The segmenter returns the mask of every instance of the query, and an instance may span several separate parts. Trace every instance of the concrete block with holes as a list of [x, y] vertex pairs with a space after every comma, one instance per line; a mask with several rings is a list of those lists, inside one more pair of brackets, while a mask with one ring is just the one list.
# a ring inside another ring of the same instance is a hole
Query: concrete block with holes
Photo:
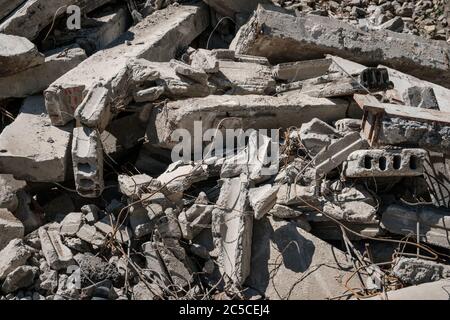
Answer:
[[344, 176], [351, 178], [376, 177], [416, 176], [423, 175], [424, 171], [423, 163], [427, 155], [426, 151], [422, 149], [385, 150], [375, 150], [359, 150], [350, 154], [347, 160], [344, 164]]
[[73, 132], [72, 153], [72, 157], [76, 189], [81, 196], [88, 198], [94, 198], [99, 197], [102, 193], [104, 188], [103, 171], [103, 150], [100, 138], [100, 134], [97, 130], [86, 127], [76, 127]]

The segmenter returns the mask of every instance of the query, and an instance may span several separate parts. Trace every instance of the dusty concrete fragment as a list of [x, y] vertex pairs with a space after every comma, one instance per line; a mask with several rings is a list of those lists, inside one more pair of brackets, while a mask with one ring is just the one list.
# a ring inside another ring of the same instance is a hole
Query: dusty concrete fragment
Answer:
[[448, 301], [448, 289], [447, 289], [450, 284], [449, 278], [444, 280], [429, 283], [425, 283], [417, 286], [412, 286], [397, 290], [388, 292], [384, 295], [379, 295], [369, 299], [372, 300], [418, 300], [416, 301], [425, 300], [443, 300]]
[[79, 230], [76, 234], [78, 238], [91, 244], [95, 246], [100, 246], [104, 243], [106, 239], [105, 236], [98, 231], [97, 230], [95, 226], [87, 225], [89, 224], [84, 224]]
[[327, 59], [321, 59], [301, 61], [289, 63], [282, 63], [277, 65], [272, 68], [273, 75], [276, 79], [291, 82], [296, 81], [300, 81], [318, 77], [326, 74], [328, 71], [332, 62], [328, 57]]
[[20, 239], [14, 239], [9, 242], [9, 244], [0, 251], [0, 280], [4, 280], [8, 275], [18, 267], [24, 265], [32, 253], [32, 249], [24, 244], [24, 242]]
[[21, 98], [40, 93], [46, 89], [51, 83], [70, 70], [87, 58], [85, 51], [79, 47], [57, 49], [46, 53], [45, 61], [41, 64], [30, 68], [15, 74], [4, 77], [0, 77], [0, 98]]
[[[252, 270], [246, 284], [264, 294], [266, 299], [275, 300], [296, 300], [325, 299], [339, 296], [347, 290], [342, 285], [351, 273], [351, 266], [348, 262], [345, 254], [324, 241], [299, 228], [293, 222], [277, 221], [270, 218], [263, 218], [255, 223], [253, 236], [252, 255]], [[359, 287], [358, 283], [352, 280], [350, 285], [354, 288]]]
[[0, 250], [7, 246], [10, 241], [14, 239], [22, 239], [24, 236], [24, 227], [22, 223], [10, 212], [6, 209], [0, 209]]
[[214, 209], [214, 205], [211, 205], [199, 203], [195, 203], [195, 204], [185, 211], [181, 212], [178, 218], [179, 224], [184, 238], [189, 240], [193, 240], [202, 230], [211, 227], [212, 214]]
[[100, 83], [98, 83], [90, 90], [89, 90], [84, 99], [75, 111], [75, 117], [81, 124], [90, 128], [94, 128], [103, 131], [107, 126], [111, 120], [112, 116], [111, 110], [110, 99], [111, 95], [109, 90]]
[[450, 278], [450, 266], [434, 262], [421, 259], [413, 258], [400, 257], [395, 263], [393, 269], [393, 274], [403, 282], [412, 285], [418, 285], [424, 283], [438, 281], [446, 278]]
[[43, 54], [40, 53], [34, 44], [25, 38], [0, 33], [0, 65], [2, 65], [2, 69], [0, 72], [0, 77], [12, 75], [27, 69], [44, 63], [45, 58]]
[[269, 211], [269, 215], [270, 214], [277, 218], [282, 219], [291, 219], [300, 217], [304, 215], [305, 214], [301, 211], [295, 210], [287, 206], [276, 204], [275, 204], [273, 208]]
[[84, 127], [78, 127], [73, 130], [72, 157], [75, 180], [77, 191], [81, 196], [93, 198], [99, 197], [103, 191], [104, 186], [103, 175], [103, 152], [99, 134], [97, 130]]
[[[287, 128], [291, 126], [299, 126], [303, 123], [310, 121], [314, 118], [318, 118], [328, 122], [334, 121], [345, 117], [348, 104], [342, 100], [319, 99], [301, 95], [290, 98], [253, 95], [241, 96], [225, 96], [210, 96], [203, 98], [197, 98], [180, 101], [169, 102], [164, 106], [154, 109], [153, 119], [149, 123], [156, 123], [156, 128], [153, 124], [148, 127], [147, 136], [152, 143], [171, 149], [178, 143], [171, 138], [174, 131], [178, 129], [185, 129], [194, 137], [194, 121], [202, 121], [203, 131], [212, 128], [217, 128], [220, 122], [223, 127], [238, 126], [244, 130], [250, 129], [270, 129]], [[238, 118], [227, 125], [226, 121], [221, 121], [225, 118]]]
[[83, 213], [81, 212], [74, 212], [69, 214], [65, 217], [61, 223], [60, 235], [64, 236], [75, 236], [81, 227], [83, 222]]
[[314, 162], [316, 166], [315, 171], [316, 182], [316, 186], [319, 186], [318, 180], [324, 177], [328, 173], [335, 169], [339, 166], [355, 151], [368, 146], [368, 144], [364, 138], [362, 138], [359, 132], [353, 132], [346, 135], [342, 138], [338, 140], [336, 140], [328, 146], [324, 147], [315, 157]]
[[419, 223], [420, 241], [446, 248], [450, 248], [449, 223], [450, 217], [447, 210], [438, 208], [431, 206], [420, 206], [390, 205], [382, 214], [382, 227], [395, 234], [412, 235], [416, 235], [418, 225]]
[[350, 201], [352, 202], [334, 203], [326, 202], [322, 210], [327, 214], [338, 220], [340, 220], [352, 223], [367, 224], [375, 224], [378, 222], [376, 214], [377, 214], [377, 209], [371, 205], [367, 203], [360, 201]]
[[147, 284], [143, 282], [139, 282], [138, 284], [134, 286], [132, 290], [133, 294], [133, 298], [134, 300], [143, 301], [158, 300], [158, 298], [163, 296], [163, 293], [160, 287], [153, 283]]
[[151, 242], [147, 242], [142, 245], [142, 251], [144, 255], [146, 262], [145, 266], [147, 270], [143, 269], [154, 277], [157, 283], [161, 283], [166, 285], [170, 284], [170, 277], [165, 268], [164, 263], [161, 258], [159, 252], [159, 247], [157, 243]]
[[[51, 85], [46, 91], [46, 105], [54, 125], [62, 125], [73, 119], [73, 113], [82, 101], [86, 94], [95, 84], [102, 82], [106, 88], [111, 90], [111, 99], [127, 99], [129, 80], [127, 65], [128, 59], [145, 59], [153, 61], [168, 61], [174, 57], [177, 49], [186, 46], [202, 32], [207, 26], [209, 21], [208, 12], [204, 5], [199, 6], [172, 6], [154, 13], [132, 28], [120, 38], [120, 44], [94, 54], [76, 68], [65, 74]], [[133, 39], [129, 38], [132, 33]], [[126, 44], [131, 42], [130, 46]]]
[[254, 211], [255, 219], [260, 219], [268, 212], [272, 209], [275, 204], [277, 199], [277, 194], [280, 186], [273, 186], [269, 184], [256, 188], [250, 189], [248, 195], [250, 204]]
[[[4, 21], [0, 25], [0, 32], [10, 34], [21, 36], [33, 40], [39, 35], [39, 32], [52, 23], [53, 19], [65, 13], [67, 6], [75, 4], [83, 8], [85, 13], [87, 13], [109, 2], [111, 0], [95, 0], [93, 1], [85, 0], [29, 0]], [[57, 10], [60, 6], [64, 9]]]
[[118, 179], [119, 187], [121, 193], [127, 196], [132, 198], [139, 197], [151, 183], [153, 178], [145, 174], [135, 175], [131, 176], [127, 175], [119, 175]]
[[219, 60], [219, 72], [211, 76], [210, 81], [220, 89], [228, 94], [242, 95], [255, 94], [263, 94], [270, 95], [275, 93], [275, 81], [272, 76], [270, 67], [265, 65], [258, 64], [251, 62], [242, 62], [226, 60]]
[[279, 189], [277, 196], [277, 204], [286, 205], [286, 206], [295, 205], [316, 205], [319, 203], [319, 199], [316, 197], [313, 186], [309, 186], [307, 187], [296, 184], [282, 184]]
[[[117, 223], [113, 216], [105, 216], [105, 217], [94, 224], [97, 230], [105, 236], [112, 235], [114, 232], [114, 227]], [[115, 237], [118, 242], [123, 243], [127, 243], [130, 239], [131, 235], [131, 230], [127, 227], [122, 225], [115, 233]]]
[[188, 164], [184, 165], [182, 161], [177, 161], [179, 162], [172, 163], [164, 173], [157, 178], [157, 181], [168, 190], [169, 193], [174, 193], [173, 197], [176, 197], [176, 194], [182, 194], [184, 191], [189, 189], [193, 183], [194, 183], [206, 180], [208, 178], [207, 165], [200, 165]]
[[[424, 79], [428, 79], [449, 88], [450, 80], [449, 45], [415, 36], [400, 34], [390, 31], [380, 31], [364, 32], [349, 24], [330, 18], [313, 15], [298, 15], [267, 10], [261, 5], [248, 23], [240, 29], [230, 48], [239, 53], [258, 55], [267, 57], [273, 63], [313, 59], [321, 58], [326, 54], [334, 54], [370, 66], [382, 64], [408, 72]], [[341, 39], [346, 39], [345, 44]]]
[[39, 236], [41, 243], [42, 250], [45, 258], [49, 266], [54, 270], [59, 270], [69, 267], [73, 262], [73, 256], [71, 250], [63, 244], [58, 230], [48, 230], [44, 227], [39, 228]]
[[236, 177], [238, 178], [224, 179], [220, 195], [213, 213], [212, 231], [214, 239], [215, 246], [219, 249], [220, 255], [219, 259], [222, 272], [229, 277], [234, 284], [239, 287], [243, 284], [250, 273], [251, 249], [253, 226], [253, 216], [251, 212], [248, 212], [248, 196], [247, 187], [248, 183], [245, 178]]
[[29, 266], [19, 266], [7, 276], [2, 286], [2, 291], [5, 293], [9, 293], [14, 292], [22, 288], [26, 288], [32, 285], [37, 274], [39, 269], [37, 267]]
[[184, 76], [194, 81], [199, 83], [206, 84], [208, 80], [208, 76], [205, 71], [201, 69], [197, 69], [189, 65], [177, 60], [173, 59], [170, 61], [170, 65], [175, 71], [178, 75]]
[[167, 271], [174, 286], [179, 289], [185, 288], [191, 284], [194, 280], [192, 272], [188, 266], [185, 262], [181, 261], [169, 250], [163, 244], [159, 243], [158, 248], [161, 259]]
[[351, 178], [372, 177], [384, 177], [407, 176], [420, 176], [424, 174], [424, 170], [423, 163], [427, 155], [425, 150], [421, 149], [384, 150], [373, 150], [359, 150], [350, 154], [347, 160], [344, 164], [344, 175]]
[[278, 159], [277, 155], [278, 151], [278, 142], [275, 137], [270, 138], [255, 131], [250, 134], [247, 146], [236, 155], [226, 158], [222, 166], [220, 174], [221, 178], [231, 178], [245, 174], [249, 180], [257, 183], [268, 179], [278, 171]]
[[203, 49], [198, 49], [192, 54], [191, 54], [190, 58], [192, 67], [203, 70], [205, 72], [210, 74], [213, 73], [217, 73], [219, 70], [219, 62], [215, 55], [212, 51], [210, 51]]
[[155, 225], [150, 218], [146, 208], [138, 204], [139, 205], [134, 205], [129, 208], [129, 220], [130, 226], [134, 236], [137, 238], [140, 238], [149, 234], [151, 234], [154, 229]]
[[47, 182], [58, 182], [65, 181], [66, 176], [66, 172], [68, 168], [69, 150], [71, 135], [71, 125], [61, 128], [51, 127], [49, 118], [45, 111], [44, 100], [42, 96], [33, 96], [25, 100], [19, 115], [13, 123], [5, 128], [0, 137], [0, 172], [13, 174], [15, 178], [28, 181]]
[[25, 181], [18, 180], [14, 179], [13, 175], [4, 174], [0, 174], [0, 208], [9, 210], [11, 212], [15, 212], [18, 208], [19, 205], [18, 192], [24, 189], [27, 185]]
[[293, 132], [290, 137], [299, 137], [301, 141], [311, 155], [315, 155], [319, 153], [323, 148], [328, 146], [336, 140], [343, 136], [338, 132], [331, 126], [325, 122], [317, 118], [313, 118], [310, 122], [302, 124], [299, 132]]
[[411, 106], [415, 107], [428, 109], [439, 110], [439, 105], [435, 94], [433, 88], [429, 87], [411, 87], [404, 93], [404, 98], [405, 104]]

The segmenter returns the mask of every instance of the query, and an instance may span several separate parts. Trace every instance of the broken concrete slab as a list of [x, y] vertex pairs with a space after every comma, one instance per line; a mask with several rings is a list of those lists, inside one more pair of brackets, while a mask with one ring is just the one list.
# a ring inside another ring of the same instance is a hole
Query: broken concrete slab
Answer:
[[393, 269], [393, 274], [403, 282], [412, 285], [419, 285], [419, 284], [437, 281], [447, 278], [450, 278], [450, 266], [426, 260], [414, 258], [400, 257], [395, 261]]
[[[65, 13], [68, 6], [75, 4], [83, 8], [85, 13], [87, 13], [109, 2], [111, 0], [97, 0], [93, 1], [83, 0], [30, 0], [25, 3], [0, 24], [0, 32], [7, 34], [18, 35], [29, 39], [34, 40], [45, 27], [51, 24], [53, 19]], [[63, 8], [58, 10], [57, 8]]]
[[60, 234], [63, 236], [75, 236], [81, 227], [83, 223], [83, 213], [81, 212], [73, 212], [69, 214], [62, 220], [61, 225]]
[[[364, 32], [349, 24], [330, 18], [313, 15], [298, 15], [276, 11], [268, 10], [260, 6], [248, 23], [240, 29], [230, 48], [238, 53], [258, 55], [267, 57], [272, 63], [276, 63], [321, 58], [326, 54], [333, 54], [370, 66], [382, 64], [410, 73], [416, 76], [434, 81], [446, 87], [450, 87], [450, 66], [448, 58], [450, 46], [436, 41], [426, 40], [420, 37], [401, 34], [390, 31], [380, 31]], [[432, 61], [422, 57], [433, 57]], [[345, 38], [345, 44], [341, 41]]]
[[63, 48], [54, 50], [46, 53], [45, 60], [40, 64], [15, 74], [4, 77], [0, 77], [0, 99], [9, 98], [23, 98], [35, 94], [40, 93], [46, 89], [51, 83], [70, 70], [87, 58], [85, 51], [83, 49], [76, 47], [71, 48]]
[[382, 214], [381, 226], [392, 233], [404, 235], [417, 235], [417, 229], [419, 226], [420, 237], [420, 241], [446, 248], [450, 248], [450, 238], [448, 228], [450, 216], [447, 210], [425, 205], [411, 206], [393, 204], [386, 208]]
[[84, 126], [98, 130], [101, 132], [106, 128], [112, 119], [112, 115], [110, 101], [111, 94], [108, 88], [104, 87], [102, 83], [97, 83], [88, 92], [83, 100], [76, 110], [74, 115], [76, 120]]
[[79, 230], [76, 235], [77, 235], [77, 237], [84, 241], [85, 241], [90, 244], [96, 246], [100, 246], [105, 243], [106, 239], [104, 235], [98, 231], [97, 230], [95, 226], [87, 225], [89, 224], [84, 224]]
[[251, 211], [249, 212], [248, 196], [247, 187], [248, 183], [244, 176], [230, 179], [224, 179], [220, 195], [213, 213], [212, 226], [212, 230], [215, 246], [220, 251], [219, 262], [221, 270], [232, 282], [235, 286], [239, 287], [243, 285], [250, 272], [252, 236], [253, 230], [253, 216]]
[[72, 155], [73, 167], [77, 191], [81, 196], [93, 198], [99, 197], [102, 193], [104, 188], [103, 171], [103, 151], [99, 134], [97, 130], [84, 127], [78, 127], [73, 130]]
[[250, 204], [254, 211], [255, 219], [259, 220], [267, 213], [272, 209], [275, 204], [277, 199], [277, 194], [280, 186], [273, 186], [268, 184], [255, 188], [251, 188], [248, 192], [249, 200]]
[[10, 35], [0, 33], [0, 65], [2, 65], [2, 69], [0, 72], [0, 77], [10, 76], [30, 68], [44, 63], [45, 58], [44, 55], [39, 52], [35, 45], [26, 38]]
[[324, 148], [328, 146], [338, 139], [342, 138], [342, 136], [337, 130], [320, 119], [314, 118], [309, 122], [302, 124], [299, 132], [295, 131], [291, 134], [291, 138], [299, 138], [308, 151], [312, 156], [316, 155]]
[[8, 275], [4, 281], [1, 288], [4, 293], [9, 293], [14, 292], [22, 288], [26, 288], [32, 285], [37, 274], [38, 274], [39, 268], [31, 266], [19, 266], [14, 270], [10, 273]]
[[128, 82], [127, 60], [132, 58], [139, 59], [147, 59], [153, 61], [168, 61], [173, 58], [178, 48], [186, 46], [194, 39], [207, 27], [209, 19], [206, 7], [202, 5], [194, 6], [170, 6], [149, 16], [118, 39], [118, 45], [101, 51], [91, 56], [77, 67], [64, 75], [49, 86], [45, 93], [47, 109], [54, 125], [62, 125], [73, 119], [74, 112], [90, 89], [100, 82], [112, 91], [111, 99], [119, 99], [126, 98]]
[[188, 209], [180, 213], [178, 219], [181, 230], [184, 238], [187, 239], [192, 240], [204, 229], [211, 228], [212, 213], [214, 209], [214, 205], [212, 205], [201, 203], [196, 203]]
[[171, 69], [172, 67], [178, 75], [186, 77], [194, 81], [202, 84], [206, 84], [208, 81], [208, 76], [205, 71], [201, 69], [197, 69], [183, 62], [173, 59], [170, 62]]
[[58, 182], [65, 181], [68, 169], [69, 151], [71, 135], [71, 125], [62, 128], [58, 128], [51, 126], [49, 118], [45, 111], [44, 100], [42, 96], [33, 96], [26, 99], [20, 110], [20, 114], [12, 124], [6, 127], [0, 136], [0, 169], [2, 173], [8, 173], [14, 175], [15, 178], [28, 181], [45, 182]]
[[135, 175], [131, 176], [127, 175], [119, 175], [118, 180], [120, 192], [128, 197], [133, 198], [139, 198], [142, 193], [144, 193], [146, 187], [150, 185], [153, 180], [153, 178], [145, 174], [141, 174], [139, 175]]
[[[271, 129], [288, 128], [292, 126], [298, 126], [315, 118], [328, 122], [332, 122], [344, 117], [348, 106], [347, 102], [337, 99], [333, 100], [314, 98], [302, 95], [287, 98], [283, 97], [261, 96], [257, 95], [237, 96], [225, 95], [221, 96], [210, 96], [203, 98], [196, 98], [179, 101], [169, 102], [165, 105], [154, 109], [151, 122], [157, 125], [148, 125], [147, 136], [150, 142], [171, 150], [178, 142], [171, 137], [174, 131], [178, 129], [185, 129], [194, 137], [194, 121], [202, 121], [203, 134], [207, 129], [216, 128], [221, 122], [222, 128], [237, 127], [244, 129]], [[230, 123], [221, 120], [225, 118], [238, 118]]]
[[234, 156], [230, 156], [225, 159], [222, 166], [220, 174], [221, 178], [231, 178], [244, 174], [251, 181], [257, 183], [267, 180], [273, 175], [277, 173], [279, 164], [277, 159], [279, 150], [278, 145], [278, 141], [276, 141], [276, 137], [269, 137], [256, 131], [250, 133], [248, 140], [248, 145]]
[[9, 244], [0, 251], [0, 280], [4, 280], [8, 275], [18, 267], [24, 265], [28, 259], [31, 255], [33, 251], [32, 249], [24, 244], [23, 240], [19, 239], [14, 239], [9, 242]]
[[[270, 218], [264, 218], [255, 222], [252, 249], [252, 269], [246, 285], [259, 291], [266, 299], [275, 300], [299, 300], [318, 299], [323, 300], [338, 296], [345, 292], [344, 282], [351, 273], [351, 266], [343, 252], [309, 233], [297, 227], [294, 222], [276, 221]], [[353, 280], [349, 282], [352, 288], [358, 287], [357, 282]]]
[[11, 240], [16, 239], [23, 239], [25, 230], [23, 224], [10, 212], [6, 209], [0, 209], [0, 251], [7, 246]]
[[38, 232], [41, 243], [43, 254], [49, 266], [54, 270], [60, 270], [69, 266], [73, 264], [73, 256], [71, 250], [63, 244], [58, 230], [51, 230], [51, 226], [48, 230], [46, 227], [41, 227]]
[[286, 63], [282, 63], [277, 65], [272, 68], [272, 73], [275, 79], [289, 82], [300, 81], [318, 77], [327, 74], [332, 62], [330, 58], [321, 59], [301, 61]]
[[372, 149], [370, 150], [359, 150], [354, 152], [349, 155], [343, 166], [343, 174], [347, 177], [353, 178], [372, 177], [418, 176], [424, 175], [424, 168], [423, 164], [427, 155], [426, 151], [422, 149], [381, 150]]
[[219, 60], [219, 71], [210, 77], [210, 82], [216, 85], [220, 91], [222, 91], [228, 94], [238, 95], [261, 94], [272, 95], [275, 91], [276, 83], [272, 76], [271, 69], [269, 66], [259, 64], [252, 62], [242, 62], [227, 60]]
[[190, 55], [191, 66], [195, 68], [200, 69], [209, 74], [219, 72], [219, 61], [213, 51], [211, 51], [203, 49], [198, 49]]

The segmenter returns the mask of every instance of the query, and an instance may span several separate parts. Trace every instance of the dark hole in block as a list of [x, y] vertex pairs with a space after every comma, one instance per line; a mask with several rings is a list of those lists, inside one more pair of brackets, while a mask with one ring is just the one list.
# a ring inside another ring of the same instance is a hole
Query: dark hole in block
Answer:
[[382, 156], [384, 157], [380, 157], [379, 162], [379, 168], [383, 171], [385, 171], [387, 167], [387, 161], [386, 157]]
[[410, 167], [412, 170], [416, 170], [418, 167], [418, 160], [416, 156], [412, 155], [410, 158]]
[[364, 165], [366, 169], [371, 169], [372, 167], [372, 157], [366, 155], [364, 158]]
[[399, 155], [395, 155], [393, 161], [393, 166], [395, 170], [399, 170], [401, 167], [401, 156]]

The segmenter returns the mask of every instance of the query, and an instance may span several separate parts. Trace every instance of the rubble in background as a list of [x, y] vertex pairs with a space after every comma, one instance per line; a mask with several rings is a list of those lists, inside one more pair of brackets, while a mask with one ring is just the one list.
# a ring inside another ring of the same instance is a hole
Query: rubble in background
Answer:
[[[102, 0], [88, 1], [0, 1], [0, 233], [0, 299], [46, 300], [277, 299], [384, 299], [449, 298], [440, 289], [449, 279], [450, 161], [450, 45], [444, 41], [443, 1], [422, 1], [414, 7], [412, 1], [250, 1], [221, 0], [187, 1]], [[66, 6], [82, 5], [81, 30], [68, 30]]]

